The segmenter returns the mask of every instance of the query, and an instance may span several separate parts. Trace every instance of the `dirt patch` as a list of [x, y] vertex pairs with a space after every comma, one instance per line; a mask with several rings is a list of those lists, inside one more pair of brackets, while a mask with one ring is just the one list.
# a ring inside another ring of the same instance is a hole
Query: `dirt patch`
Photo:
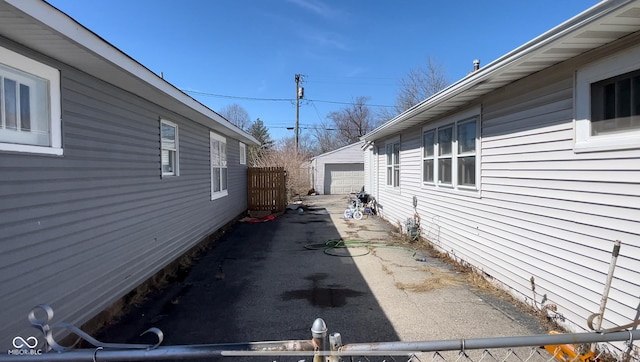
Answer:
[[396, 282], [395, 284], [398, 289], [415, 292], [427, 292], [452, 286], [456, 286], [463, 285], [464, 279], [459, 277], [457, 274], [453, 274], [449, 271], [436, 268], [424, 268], [424, 271], [430, 274], [432, 274], [419, 283], [406, 283]]

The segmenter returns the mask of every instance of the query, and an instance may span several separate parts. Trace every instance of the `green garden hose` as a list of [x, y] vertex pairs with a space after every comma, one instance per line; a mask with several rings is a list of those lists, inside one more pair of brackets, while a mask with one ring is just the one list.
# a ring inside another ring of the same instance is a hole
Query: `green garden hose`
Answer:
[[[311, 243], [304, 245], [305, 248], [311, 250], [323, 250], [324, 253], [328, 255], [340, 257], [355, 257], [364, 256], [370, 254], [372, 248], [390, 248], [406, 250], [412, 253], [412, 257], [416, 256], [417, 251], [413, 249], [395, 246], [384, 243], [377, 243], [353, 239], [348, 240], [338, 239], [330, 239], [323, 243]], [[357, 254], [336, 252], [337, 249], [345, 249], [348, 248], [366, 248], [366, 252]]]

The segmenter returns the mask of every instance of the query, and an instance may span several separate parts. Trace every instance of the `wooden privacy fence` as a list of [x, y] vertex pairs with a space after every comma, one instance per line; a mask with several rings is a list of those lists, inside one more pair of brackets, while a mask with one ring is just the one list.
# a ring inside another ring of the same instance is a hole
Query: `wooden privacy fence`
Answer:
[[268, 167], [256, 168], [250, 167], [248, 170], [248, 210], [255, 211], [260, 211], [283, 212], [287, 204], [286, 181], [286, 171], [281, 167]]

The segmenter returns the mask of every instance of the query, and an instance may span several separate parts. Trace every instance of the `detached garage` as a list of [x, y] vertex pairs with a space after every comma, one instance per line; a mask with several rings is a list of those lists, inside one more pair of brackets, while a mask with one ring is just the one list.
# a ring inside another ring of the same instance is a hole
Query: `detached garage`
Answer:
[[360, 191], [364, 184], [364, 153], [362, 149], [363, 142], [358, 142], [339, 149], [319, 155], [312, 159], [312, 183], [317, 194], [346, 194]]

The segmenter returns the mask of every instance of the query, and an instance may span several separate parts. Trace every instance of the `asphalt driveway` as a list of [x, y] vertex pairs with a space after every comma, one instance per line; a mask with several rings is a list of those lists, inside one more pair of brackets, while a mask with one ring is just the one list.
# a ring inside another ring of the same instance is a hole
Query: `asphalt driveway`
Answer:
[[[305, 211], [290, 210], [273, 221], [261, 223], [237, 223], [198, 258], [187, 274], [164, 289], [151, 294], [147, 299], [97, 336], [105, 342], [141, 342], [140, 333], [151, 327], [159, 327], [165, 334], [163, 345], [221, 343], [272, 340], [311, 339], [310, 328], [315, 318], [323, 318], [330, 332], [341, 332], [343, 343], [448, 339], [522, 335], [545, 333], [535, 320], [504, 300], [469, 287], [463, 278], [448, 266], [424, 253], [404, 246], [392, 245], [391, 240], [397, 236], [390, 225], [376, 218], [357, 220], [341, 218], [347, 202], [344, 196], [312, 196], [304, 199]], [[314, 246], [335, 239], [374, 242], [377, 246], [371, 249], [358, 247], [326, 253]], [[425, 256], [426, 262], [415, 260]]]

